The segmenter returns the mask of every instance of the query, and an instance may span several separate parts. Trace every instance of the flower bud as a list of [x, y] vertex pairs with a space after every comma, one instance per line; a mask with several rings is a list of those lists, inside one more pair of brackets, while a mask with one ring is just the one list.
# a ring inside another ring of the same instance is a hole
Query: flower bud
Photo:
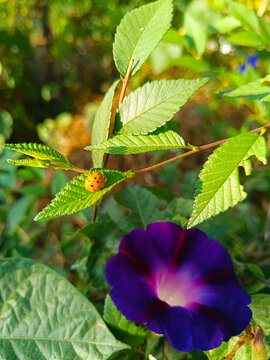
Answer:
[[259, 325], [256, 330], [255, 335], [253, 342], [253, 350], [254, 354], [258, 360], [267, 360], [267, 352], [263, 339], [263, 331], [261, 327]]

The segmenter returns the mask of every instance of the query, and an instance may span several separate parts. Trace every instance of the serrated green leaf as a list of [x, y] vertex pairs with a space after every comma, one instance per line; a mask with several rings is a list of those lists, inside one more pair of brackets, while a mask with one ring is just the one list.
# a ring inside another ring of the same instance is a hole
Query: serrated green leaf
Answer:
[[159, 150], [179, 149], [185, 147], [185, 143], [182, 137], [173, 131], [169, 130], [159, 134], [155, 135], [150, 134], [145, 136], [143, 135], [118, 135], [99, 145], [86, 147], [85, 149], [90, 150], [98, 150], [103, 151], [107, 153], [114, 154], [135, 154], [152, 151]]
[[[34, 220], [39, 220], [47, 218], [51, 218], [57, 216], [75, 213], [92, 205], [115, 186], [129, 177], [132, 176], [131, 172], [124, 173], [119, 171], [95, 168], [91, 170], [88, 174], [84, 174], [74, 177], [56, 196], [49, 205], [42, 210], [35, 218]], [[102, 190], [94, 192], [90, 192], [85, 189], [84, 184], [85, 180], [89, 174], [93, 171], [100, 171], [106, 175], [107, 179], [106, 186]]]
[[236, 97], [243, 97], [252, 99], [257, 100], [266, 101], [270, 101], [270, 84], [269, 86], [270, 79], [270, 75], [267, 75], [267, 76], [258, 80], [251, 82], [232, 90], [227, 91], [223, 93], [225, 96]]
[[20, 258], [0, 259], [0, 360], [23, 360], [27, 359], [40, 360], [47, 360], [51, 359], [58, 360], [68, 359], [89, 360], [105, 360], [115, 352], [127, 347], [113, 337], [93, 305], [64, 278], [46, 266], [27, 259]]
[[245, 133], [232, 138], [215, 150], [206, 162], [202, 170], [199, 175], [198, 189], [195, 200], [192, 214], [188, 224], [188, 228], [193, 227], [205, 220], [222, 212], [235, 205], [239, 202], [245, 200], [246, 194], [239, 182], [238, 167], [242, 165], [248, 174], [248, 170], [246, 161], [250, 156], [255, 155], [263, 164], [267, 164], [266, 155], [266, 146], [264, 138], [255, 133]]
[[40, 160], [34, 159], [28, 158], [30, 159], [17, 159], [19, 160], [13, 159], [8, 159], [7, 162], [14, 165], [19, 166], [24, 166], [37, 167], [46, 168], [50, 166], [50, 161], [44, 160]]
[[159, 127], [163, 125], [172, 118], [174, 114], [180, 110], [180, 109], [196, 91], [208, 81], [207, 77], [202, 79], [188, 80], [181, 79], [177, 80], [164, 80], [147, 83], [143, 86], [135, 90], [135, 91], [125, 98], [119, 110], [120, 112], [120, 118], [123, 125], [120, 131], [121, 134], [141, 135], [146, 134], [155, 130]]
[[144, 62], [152, 52], [169, 28], [171, 23], [173, 6], [172, 4], [172, 0], [161, 0], [143, 6], [128, 13], [122, 20], [117, 28], [113, 48], [113, 54], [115, 63], [118, 70], [123, 77], [126, 73], [130, 62], [133, 57], [134, 60], [133, 74], [138, 71]]
[[[112, 104], [115, 90], [119, 82], [117, 79], [112, 85], [106, 94], [97, 112], [93, 123], [92, 134], [92, 142], [91, 140], [92, 145], [96, 145], [102, 143], [107, 140], [109, 131], [111, 114]], [[104, 152], [97, 152], [93, 151], [92, 155], [93, 165], [95, 167], [103, 167], [103, 158]]]
[[38, 160], [43, 160], [52, 161], [66, 165], [67, 167], [71, 167], [73, 166], [69, 163], [68, 159], [58, 152], [46, 145], [44, 145], [36, 143], [19, 143], [15, 144], [6, 144], [0, 145], [4, 148], [16, 151], [23, 154], [36, 158]]
[[117, 308], [108, 294], [105, 299], [104, 310], [103, 318], [115, 336], [121, 341], [134, 347], [139, 345], [143, 343], [148, 333], [142, 328], [135, 325], [135, 323], [127, 319]]

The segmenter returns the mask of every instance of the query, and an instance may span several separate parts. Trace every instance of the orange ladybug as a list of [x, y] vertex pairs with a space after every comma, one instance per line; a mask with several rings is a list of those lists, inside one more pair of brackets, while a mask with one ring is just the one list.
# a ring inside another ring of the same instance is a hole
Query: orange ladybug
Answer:
[[85, 181], [84, 185], [86, 190], [91, 192], [95, 192], [100, 190], [104, 188], [107, 180], [106, 175], [100, 172], [93, 172], [89, 175], [88, 175]]

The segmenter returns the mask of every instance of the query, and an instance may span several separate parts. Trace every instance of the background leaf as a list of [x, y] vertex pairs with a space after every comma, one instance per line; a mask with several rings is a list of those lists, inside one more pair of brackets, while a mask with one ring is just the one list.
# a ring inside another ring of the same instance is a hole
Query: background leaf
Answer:
[[[111, 113], [113, 99], [115, 90], [119, 82], [117, 79], [112, 85], [106, 94], [95, 116], [95, 117], [92, 129], [92, 133], [91, 144], [96, 145], [102, 143], [107, 140], [109, 132]], [[104, 153], [100, 151], [99, 152], [93, 151], [92, 153], [93, 167], [103, 167], [103, 157]]]
[[68, 159], [61, 154], [50, 147], [49, 146], [36, 143], [19, 143], [17, 144], [8, 144], [0, 145], [3, 147], [7, 149], [13, 150], [18, 152], [35, 158], [39, 160], [45, 160], [57, 162], [67, 166], [67, 167], [71, 167], [73, 166], [69, 163]]
[[213, 154], [208, 159], [199, 175], [198, 190], [196, 195], [192, 214], [188, 224], [188, 228], [193, 227], [205, 220], [222, 212], [235, 205], [239, 202], [245, 200], [246, 194], [239, 182], [238, 170], [238, 166], [243, 166], [248, 176], [250, 173], [250, 168], [248, 160], [250, 156], [254, 155], [266, 165], [266, 146], [264, 138], [255, 133], [245, 133], [232, 138], [215, 150]]
[[172, 118], [174, 114], [180, 110], [180, 109], [196, 91], [209, 80], [205, 78], [190, 80], [185, 80], [181, 79], [177, 80], [164, 80], [151, 82], [135, 90], [135, 91], [125, 98], [119, 110], [120, 112], [120, 118], [123, 125], [120, 131], [121, 134], [130, 134], [135, 135], [146, 134], [155, 130], [159, 127], [163, 125]]
[[168, 215], [162, 209], [162, 202], [156, 196], [146, 189], [140, 186], [128, 186], [123, 190], [115, 195], [115, 199], [117, 203], [129, 209], [132, 213], [125, 219], [122, 220], [120, 225], [122, 229], [128, 229], [129, 232], [134, 228], [143, 228], [145, 229], [148, 224], [157, 221], [164, 221], [168, 220]]
[[118, 339], [134, 347], [139, 345], [143, 343], [147, 335], [147, 331], [146, 331], [141, 327], [136, 326], [135, 323], [127, 319], [117, 308], [108, 293], [105, 299], [104, 310], [103, 318], [111, 330]]
[[173, 131], [169, 130], [170, 131], [161, 132], [158, 134], [150, 134], [146, 136], [142, 135], [118, 135], [99, 145], [86, 147], [87, 150], [100, 150], [112, 154], [135, 154], [152, 151], [159, 150], [179, 149], [185, 147], [185, 143], [182, 137]]
[[[56, 196], [49, 205], [42, 210], [35, 218], [36, 221], [39, 220], [67, 214], [71, 214], [79, 211], [93, 204], [97, 201], [106, 193], [119, 183], [126, 179], [130, 176], [133, 176], [129, 173], [124, 173], [119, 171], [102, 169], [97, 168], [92, 170], [87, 174], [83, 174], [73, 178]], [[106, 175], [107, 179], [106, 186], [102, 190], [94, 192], [90, 192], [85, 189], [84, 184], [85, 180], [89, 174], [93, 172], [94, 171], [101, 171]]]
[[116, 340], [106, 327], [93, 305], [65, 279], [52, 270], [45, 266], [22, 258], [12, 258], [0, 260], [0, 326], [1, 330], [0, 337], [0, 360], [49, 359], [61, 360], [66, 359], [91, 360], [105, 360], [114, 352], [123, 349], [125, 345]]
[[[233, 349], [238, 340], [239, 340], [240, 336], [233, 336], [226, 344], [225, 342], [219, 347], [215, 349], [205, 352], [209, 360], [220, 360], [224, 357], [228, 355]], [[234, 360], [258, 360], [253, 353], [252, 349], [252, 345], [251, 342], [249, 342], [238, 350], [235, 355], [233, 359]]]
[[233, 34], [226, 39], [229, 42], [235, 45], [243, 46], [254, 47], [258, 46], [262, 44], [262, 39], [257, 33], [248, 31], [244, 31], [240, 30], [241, 31], [238, 31]]
[[207, 28], [206, 24], [202, 21], [199, 20], [189, 13], [186, 13], [184, 21], [184, 28], [186, 35], [190, 36], [192, 39], [194, 43], [195, 50], [197, 55], [202, 55], [205, 49], [207, 42]]
[[143, 6], [128, 13], [126, 15], [122, 20], [116, 30], [115, 41], [113, 45], [113, 54], [115, 63], [118, 70], [123, 77], [126, 74], [129, 63], [133, 57], [134, 61], [134, 66], [132, 74], [138, 71], [144, 62], [152, 52], [169, 28], [171, 23], [173, 6], [171, 0], [161, 0]]
[[231, 16], [228, 16], [224, 17], [215, 21], [212, 26], [213, 26], [213, 28], [217, 30], [219, 33], [224, 34], [233, 30], [241, 25], [240, 21], [237, 19]]
[[228, 6], [231, 14], [237, 19], [241, 22], [242, 26], [245, 26], [252, 30], [256, 32], [258, 29], [258, 17], [255, 11], [250, 9], [246, 6], [242, 4], [232, 1], [228, 3]]
[[91, 242], [91, 246], [87, 261], [87, 266], [89, 279], [91, 284], [96, 288], [110, 290], [105, 278], [105, 265], [108, 259], [114, 255], [118, 252], [119, 242], [124, 234], [123, 230], [119, 228], [118, 224], [111, 219], [108, 215], [103, 215], [103, 214], [98, 217], [98, 222], [93, 224], [89, 224], [79, 231], [78, 234], [83, 234]]
[[251, 309], [253, 313], [253, 319], [256, 325], [260, 325], [263, 329], [265, 333], [265, 335], [270, 335], [270, 294], [256, 294], [252, 296], [252, 302], [250, 306]]
[[230, 90], [223, 93], [225, 96], [236, 97], [242, 97], [264, 101], [270, 101], [270, 75], [255, 81], [251, 82], [248, 83], [235, 89]]

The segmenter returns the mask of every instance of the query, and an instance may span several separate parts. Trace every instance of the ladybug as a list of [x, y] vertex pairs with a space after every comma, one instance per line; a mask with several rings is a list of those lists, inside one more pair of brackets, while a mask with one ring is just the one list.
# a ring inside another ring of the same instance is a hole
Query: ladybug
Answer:
[[106, 175], [100, 172], [93, 172], [89, 175], [88, 175], [85, 181], [84, 185], [86, 190], [91, 192], [95, 192], [100, 190], [104, 188], [107, 180]]

